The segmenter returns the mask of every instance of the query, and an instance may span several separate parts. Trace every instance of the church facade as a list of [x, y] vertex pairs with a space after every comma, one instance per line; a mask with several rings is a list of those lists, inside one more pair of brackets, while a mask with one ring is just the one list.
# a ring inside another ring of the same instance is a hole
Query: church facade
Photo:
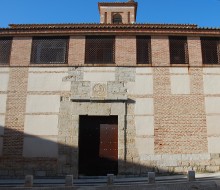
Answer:
[[112, 173], [119, 176], [129, 175], [138, 176], [145, 175], [150, 171], [154, 171], [159, 174], [170, 173], [184, 173], [191, 169], [200, 172], [215, 172], [220, 171], [220, 34], [219, 28], [202, 28], [195, 25], [171, 24], [136, 24], [136, 16], [138, 3], [133, 1], [112, 3], [99, 3], [100, 24], [13, 24], [6, 28], [0, 28], [0, 177], [20, 177], [29, 174], [41, 177], [63, 176], [69, 174], [77, 178], [83, 176], [104, 176]]

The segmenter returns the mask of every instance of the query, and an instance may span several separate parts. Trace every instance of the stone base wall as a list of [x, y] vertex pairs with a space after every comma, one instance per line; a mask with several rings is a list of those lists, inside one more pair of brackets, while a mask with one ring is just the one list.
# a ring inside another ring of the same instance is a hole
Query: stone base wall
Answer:
[[149, 171], [155, 171], [162, 174], [167, 173], [183, 173], [190, 169], [200, 172], [213, 172], [220, 171], [220, 130], [219, 126], [220, 120], [220, 70], [216, 68], [210, 68], [140, 67], [87, 67], [15, 68], [0, 68], [0, 126], [0, 176], [19, 177], [28, 174], [39, 176], [63, 176], [67, 174], [71, 174], [78, 178], [78, 141], [79, 115], [100, 115], [104, 116], [113, 115], [118, 115], [118, 143], [119, 175], [145, 175]]
[[211, 154], [205, 153], [203, 154], [164, 154], [148, 155], [146, 156], [141, 158], [140, 164], [143, 168], [151, 166], [151, 170], [156, 172], [159, 174], [169, 174], [167, 173], [176, 174], [186, 174], [188, 170], [193, 170], [199, 173], [208, 172], [218, 172], [220, 169], [220, 154]]

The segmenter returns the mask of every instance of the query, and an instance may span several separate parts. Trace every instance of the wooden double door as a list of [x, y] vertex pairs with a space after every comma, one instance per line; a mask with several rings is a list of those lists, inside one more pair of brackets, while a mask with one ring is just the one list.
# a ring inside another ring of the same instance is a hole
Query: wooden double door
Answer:
[[79, 139], [79, 176], [105, 176], [108, 174], [113, 174], [117, 175], [118, 171], [118, 116], [80, 116]]

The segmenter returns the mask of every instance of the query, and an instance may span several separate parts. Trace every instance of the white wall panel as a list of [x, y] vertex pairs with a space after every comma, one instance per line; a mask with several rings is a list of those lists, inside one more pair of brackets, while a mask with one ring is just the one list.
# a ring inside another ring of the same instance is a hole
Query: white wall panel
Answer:
[[29, 70], [29, 72], [68, 72], [68, 67], [30, 67]]
[[135, 121], [136, 135], [146, 135], [151, 136], [149, 135], [153, 136], [154, 134], [154, 117], [152, 116], [135, 116]]
[[220, 114], [220, 97], [205, 97], [205, 101], [206, 113], [209, 114], [216, 114], [214, 113]]
[[141, 68], [136, 68], [136, 73], [139, 74], [152, 74], [153, 73], [152, 68], [140, 67]]
[[58, 115], [26, 115], [25, 120], [24, 130], [25, 134], [36, 135], [58, 135]]
[[220, 151], [220, 137], [208, 137], [208, 149], [209, 153], [218, 153], [219, 155]]
[[211, 116], [207, 116], [207, 130], [208, 136], [214, 136], [219, 135], [220, 137], [220, 115], [215, 115]]
[[170, 68], [170, 73], [173, 74], [188, 74], [189, 72], [188, 68], [182, 68], [172, 67], [174, 68]]
[[7, 95], [5, 94], [0, 94], [0, 113], [5, 113], [6, 111], [6, 107]]
[[9, 75], [8, 73], [0, 73], [0, 91], [7, 91], [8, 89]]
[[154, 138], [136, 138], [136, 147], [138, 151], [140, 157], [144, 155], [150, 154], [154, 154]]
[[204, 93], [207, 94], [220, 94], [220, 75], [204, 75]]
[[46, 112], [59, 112], [60, 102], [60, 96], [58, 95], [29, 95], [27, 96], [26, 111], [27, 113], [31, 113]]
[[190, 94], [190, 79], [188, 75], [174, 75], [172, 76], [171, 77], [171, 93], [174, 94]]
[[62, 79], [67, 76], [69, 75], [65, 73], [29, 73], [28, 86], [28, 91], [70, 91], [70, 87], [71, 83], [67, 81], [68, 82], [63, 82]]
[[25, 157], [57, 157], [58, 155], [58, 148], [57, 139], [56, 137], [52, 137], [45, 139], [38, 137], [26, 137], [24, 138], [23, 155]]
[[152, 94], [153, 94], [153, 76], [147, 75], [136, 75], [135, 86], [135, 94], [141, 95]]
[[153, 115], [154, 113], [154, 111], [153, 98], [137, 98], [135, 104], [135, 114], [138, 115]]

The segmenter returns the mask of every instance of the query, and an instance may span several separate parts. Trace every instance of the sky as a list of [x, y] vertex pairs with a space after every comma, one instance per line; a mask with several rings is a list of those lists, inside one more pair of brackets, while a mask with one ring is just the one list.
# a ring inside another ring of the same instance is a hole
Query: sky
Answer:
[[[98, 2], [125, 2], [128, 0], [0, 0], [0, 27], [8, 27], [8, 24], [42, 24], [65, 23], [99, 23]], [[138, 2], [137, 23], [155, 23], [178, 24], [196, 24], [201, 27], [215, 27], [220, 28], [220, 0], [135, 0]]]

